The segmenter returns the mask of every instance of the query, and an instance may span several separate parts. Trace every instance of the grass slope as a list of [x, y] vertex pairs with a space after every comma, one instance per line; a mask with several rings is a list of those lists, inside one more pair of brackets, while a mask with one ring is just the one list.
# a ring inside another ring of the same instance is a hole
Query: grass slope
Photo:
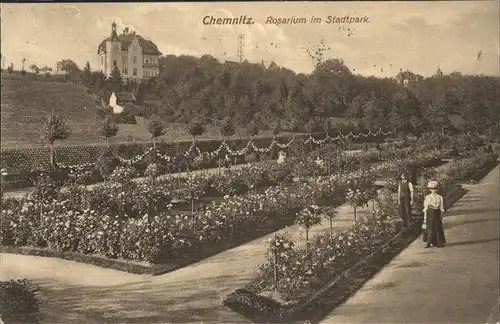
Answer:
[[42, 126], [47, 112], [54, 108], [64, 117], [72, 129], [72, 133], [67, 143], [79, 143], [93, 141], [97, 142], [101, 140], [95, 130], [99, 120], [97, 113], [98, 105], [91, 96], [86, 93], [84, 87], [62, 82], [36, 81], [28, 77], [20, 78], [7, 77], [2, 74], [1, 85], [1, 141], [2, 147], [23, 147], [44, 144], [40, 138], [40, 130]]
[[[40, 138], [40, 130], [44, 122], [45, 114], [54, 108], [63, 116], [72, 129], [72, 133], [68, 139], [62, 142], [56, 142], [56, 145], [95, 144], [105, 142], [97, 131], [101, 119], [97, 113], [99, 105], [86, 91], [84, 87], [69, 83], [55, 82], [32, 75], [23, 76], [19, 74], [2, 73], [1, 82], [1, 142], [2, 148], [40, 147], [46, 145]], [[114, 143], [135, 142], [149, 142], [150, 138], [145, 120], [137, 117], [137, 124], [133, 125], [120, 124], [117, 136], [110, 141]], [[191, 138], [188, 132], [187, 124], [181, 123], [166, 123], [166, 134], [160, 138], [166, 141], [187, 140]], [[206, 132], [198, 139], [220, 139], [220, 129], [217, 125], [206, 125]], [[243, 138], [247, 137], [245, 129], [238, 128], [235, 135], [229, 138]], [[272, 132], [263, 130], [258, 136], [271, 136]]]

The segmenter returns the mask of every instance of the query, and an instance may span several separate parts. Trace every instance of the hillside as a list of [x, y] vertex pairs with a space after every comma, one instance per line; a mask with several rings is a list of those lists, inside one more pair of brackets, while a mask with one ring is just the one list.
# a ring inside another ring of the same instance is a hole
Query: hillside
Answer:
[[66, 143], [77, 143], [93, 141], [101, 141], [98, 135], [95, 131], [99, 118], [97, 111], [99, 107], [92, 97], [87, 94], [84, 87], [68, 83], [43, 81], [36, 81], [26, 77], [10, 76], [2, 73], [1, 84], [1, 147], [10, 147], [31, 146], [43, 144], [39, 134], [45, 118], [45, 114], [54, 108], [64, 117], [72, 129], [72, 134]]
[[[2, 73], [1, 82], [1, 148], [26, 147], [37, 147], [45, 145], [40, 138], [40, 130], [42, 126], [47, 112], [54, 108], [63, 116], [72, 129], [72, 135], [63, 142], [56, 143], [56, 145], [91, 144], [105, 142], [97, 131], [101, 117], [98, 113], [99, 105], [86, 91], [85, 87], [63, 82], [52, 82], [33, 75], [23, 76], [17, 73], [12, 74]], [[143, 119], [138, 117], [138, 123], [134, 125], [128, 124], [120, 124], [118, 134], [111, 142], [119, 143], [126, 142], [140, 142], [149, 141], [150, 137]], [[166, 134], [160, 138], [167, 141], [190, 139], [186, 123], [166, 123]], [[205, 133], [198, 138], [202, 139], [220, 138], [219, 127], [207, 124]], [[238, 128], [236, 134], [230, 138], [246, 137], [246, 130]], [[271, 131], [261, 131], [260, 136], [270, 135]]]

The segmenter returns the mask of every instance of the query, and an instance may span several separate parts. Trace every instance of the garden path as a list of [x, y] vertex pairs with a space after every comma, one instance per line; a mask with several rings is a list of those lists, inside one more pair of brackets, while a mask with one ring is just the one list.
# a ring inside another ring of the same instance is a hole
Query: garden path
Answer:
[[499, 310], [500, 286], [498, 267], [500, 248], [500, 166], [498, 166], [477, 184], [464, 186], [469, 192], [464, 196], [445, 214], [444, 223], [445, 233], [448, 244], [444, 249], [425, 249], [421, 236], [370, 280], [353, 296], [345, 303], [329, 314], [321, 323], [483, 323], [491, 324], [500, 322]]
[[[134, 275], [118, 271], [60, 259], [8, 254], [0, 254], [0, 280], [19, 278], [28, 278], [41, 287], [40, 295], [42, 302], [43, 323], [235, 323], [250, 323], [247, 319], [220, 304], [222, 297], [250, 282], [258, 271], [259, 266], [265, 262], [266, 246], [264, 241], [275, 234], [272, 233], [264, 236], [191, 265], [163, 275], [157, 276]], [[352, 226], [353, 212], [350, 206], [342, 204], [333, 225], [336, 230], [345, 230]], [[304, 232], [297, 226], [291, 226], [277, 232], [289, 232], [298, 243], [305, 243]], [[322, 224], [314, 227], [310, 231], [310, 235], [329, 228], [329, 223], [326, 219]], [[359, 215], [369, 215], [370, 209], [357, 210]]]

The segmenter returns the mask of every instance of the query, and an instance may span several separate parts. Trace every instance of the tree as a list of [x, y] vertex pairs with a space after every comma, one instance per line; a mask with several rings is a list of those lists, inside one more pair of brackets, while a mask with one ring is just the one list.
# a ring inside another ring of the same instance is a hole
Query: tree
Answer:
[[330, 226], [330, 236], [333, 240], [333, 222], [334, 218], [338, 215], [338, 207], [335, 206], [324, 210], [324, 217], [327, 218], [328, 218]]
[[89, 62], [86, 62], [83, 72], [83, 79], [85, 86], [89, 87], [92, 83], [92, 74]]
[[7, 71], [9, 73], [13, 73], [14, 69], [14, 64], [12, 63], [8, 66]]
[[78, 66], [75, 62], [70, 59], [64, 59], [62, 60], [57, 62], [56, 65], [57, 71], [61, 71], [65, 73], [65, 77], [67, 81], [75, 82], [77, 81], [79, 77], [81, 72]]
[[277, 119], [279, 120], [275, 121], [273, 126], [272, 131], [273, 136], [277, 136], [282, 130], [282, 123], [281, 119]]
[[320, 224], [322, 220], [320, 214], [319, 216], [320, 211], [319, 206], [313, 205], [305, 208], [297, 214], [296, 223], [297, 224], [305, 229], [306, 247], [306, 254], [309, 255], [309, 230], [312, 226]]
[[153, 115], [148, 121], [147, 128], [153, 142], [154, 147], [156, 148], [156, 139], [161, 136], [165, 134], [166, 130], [165, 131], [165, 126], [164, 124], [157, 115]]
[[321, 125], [317, 117], [311, 117], [308, 121], [305, 126], [306, 131], [311, 135], [321, 129]]
[[56, 65], [58, 71], [61, 71], [67, 73], [65, 74], [70, 76], [80, 71], [78, 66], [75, 62], [70, 59], [64, 59], [62, 60], [57, 62]]
[[39, 74], [39, 73], [41, 69], [35, 64], [31, 64], [29, 68], [31, 68], [29, 69], [35, 73], [35, 74]]
[[235, 128], [233, 122], [230, 117], [225, 117], [222, 121], [220, 127], [220, 132], [224, 139], [228, 139], [226, 138], [229, 137], [235, 134]]
[[410, 121], [413, 116], [421, 119], [420, 103], [418, 99], [410, 90], [404, 89], [394, 95], [392, 102], [392, 107], [391, 111], [389, 115], [389, 119], [390, 123], [393, 128], [398, 128], [404, 131], [409, 131], [412, 126]]
[[54, 156], [55, 155], [54, 148], [54, 142], [57, 140], [64, 140], [72, 133], [69, 127], [57, 112], [53, 108], [50, 113], [46, 117], [46, 119], [42, 129], [41, 137], [50, 145], [50, 163], [52, 167], [56, 167]]
[[120, 92], [123, 88], [123, 80], [120, 71], [115, 61], [111, 73], [107, 81], [111, 91], [117, 93], [115, 92]]
[[[234, 135], [236, 131], [235, 128], [233, 121], [228, 117], [226, 117], [222, 120], [220, 128], [220, 132], [224, 139], [225, 140], [230, 136]], [[236, 157], [235, 155], [234, 160], [235, 166], [236, 164]], [[231, 161], [227, 162], [230, 163], [230, 162]]]
[[379, 129], [387, 126], [386, 108], [383, 101], [373, 97], [365, 103], [362, 108], [362, 122], [364, 127], [371, 131], [375, 132]]
[[198, 118], [196, 118], [191, 120], [188, 126], [188, 133], [192, 136], [193, 142], [194, 144], [196, 136], [199, 136], [203, 134], [205, 130], [204, 125], [202, 120]]
[[22, 61], [22, 66], [21, 71], [24, 71], [25, 70], [25, 66], [26, 58], [22, 58], [21, 63]]
[[109, 139], [116, 136], [118, 132], [119, 128], [112, 120], [110, 116], [108, 114], [104, 119], [101, 125], [100, 130], [101, 135], [106, 139], [108, 147], [109, 147]]
[[435, 101], [430, 103], [424, 107], [424, 112], [426, 121], [432, 126], [441, 129], [442, 136], [444, 134], [444, 129], [449, 126], [450, 122], [448, 118], [446, 97], [441, 96]]
[[43, 72], [46, 76], [50, 75], [50, 72], [52, 72], [52, 68], [47, 66], [45, 66], [41, 68], [41, 72]]
[[249, 139], [253, 139], [254, 136], [259, 135], [257, 134], [261, 131], [260, 130], [257, 126], [256, 122], [254, 121], [252, 121], [247, 128], [247, 135], [251, 138]]

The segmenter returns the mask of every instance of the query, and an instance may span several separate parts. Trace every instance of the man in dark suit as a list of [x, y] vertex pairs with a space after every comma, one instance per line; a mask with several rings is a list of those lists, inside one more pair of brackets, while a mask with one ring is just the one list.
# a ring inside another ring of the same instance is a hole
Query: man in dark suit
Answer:
[[401, 174], [401, 179], [398, 185], [398, 201], [400, 216], [403, 221], [403, 226], [407, 227], [409, 226], [409, 222], [411, 215], [411, 207], [413, 203], [413, 185], [407, 178], [405, 174]]

